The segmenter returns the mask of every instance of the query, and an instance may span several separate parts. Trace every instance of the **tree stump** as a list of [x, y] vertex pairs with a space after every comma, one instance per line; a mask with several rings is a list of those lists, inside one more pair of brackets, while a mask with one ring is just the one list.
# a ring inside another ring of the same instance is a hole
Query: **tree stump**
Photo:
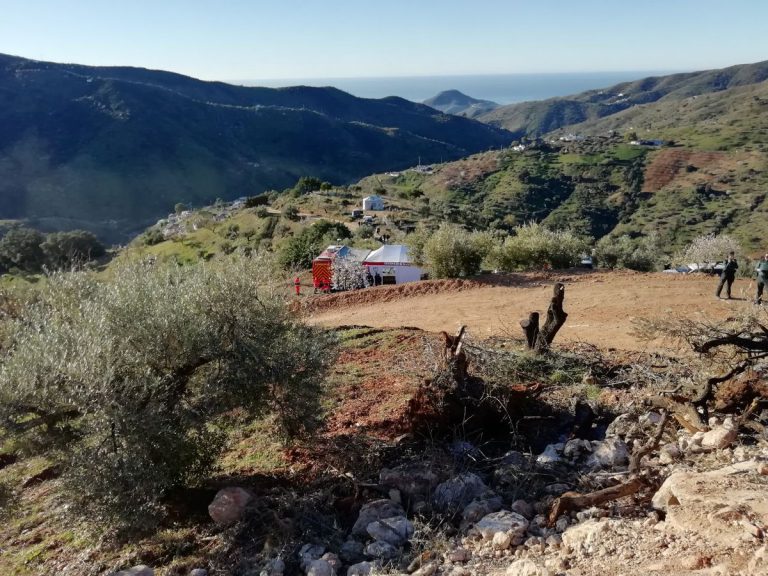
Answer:
[[526, 339], [527, 347], [538, 353], [543, 353], [548, 349], [559, 330], [564, 324], [568, 315], [563, 309], [564, 294], [565, 288], [562, 283], [558, 282], [554, 285], [552, 298], [547, 313], [545, 322], [543, 326], [539, 328], [539, 312], [531, 312], [528, 318], [521, 321], [520, 324], [524, 332]]

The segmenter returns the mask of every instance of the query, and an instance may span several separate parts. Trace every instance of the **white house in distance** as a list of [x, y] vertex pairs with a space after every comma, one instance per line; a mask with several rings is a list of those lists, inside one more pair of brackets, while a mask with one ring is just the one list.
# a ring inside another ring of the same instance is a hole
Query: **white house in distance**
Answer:
[[365, 197], [362, 201], [362, 210], [379, 211], [384, 210], [384, 203], [383, 199], [379, 196], [375, 195]]
[[382, 284], [399, 284], [421, 280], [425, 274], [424, 270], [413, 263], [408, 254], [408, 247], [404, 245], [384, 245], [370, 253], [363, 262], [372, 276], [378, 273], [382, 280]]

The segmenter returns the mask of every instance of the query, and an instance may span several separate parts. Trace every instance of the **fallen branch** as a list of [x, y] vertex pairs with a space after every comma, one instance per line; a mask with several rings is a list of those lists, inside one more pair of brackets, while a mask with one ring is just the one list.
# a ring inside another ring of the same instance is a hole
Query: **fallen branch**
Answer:
[[703, 421], [700, 414], [696, 410], [692, 404], [685, 402], [681, 402], [672, 397], [664, 396], [658, 396], [650, 398], [650, 403], [654, 406], [670, 412], [680, 425], [684, 427], [691, 434], [702, 431], [706, 431], [708, 427]]
[[639, 471], [641, 461], [644, 456], [657, 449], [663, 435], [668, 419], [668, 413], [666, 410], [662, 410], [661, 420], [659, 421], [657, 429], [653, 437], [649, 439], [646, 443], [633, 452], [630, 458], [629, 465], [629, 474], [637, 474]]
[[563, 494], [552, 503], [548, 517], [548, 526], [553, 527], [560, 516], [571, 512], [571, 511], [598, 506], [607, 502], [611, 501], [637, 493], [647, 485], [644, 479], [640, 477], [635, 477], [624, 483], [587, 494], [580, 494], [576, 492], [567, 492]]

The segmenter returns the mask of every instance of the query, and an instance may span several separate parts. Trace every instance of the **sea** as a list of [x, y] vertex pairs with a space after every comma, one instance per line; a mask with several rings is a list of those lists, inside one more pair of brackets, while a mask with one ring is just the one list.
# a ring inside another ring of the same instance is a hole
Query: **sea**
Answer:
[[241, 80], [234, 83], [250, 86], [278, 87], [297, 86], [332, 86], [359, 97], [368, 98], [381, 98], [389, 96], [398, 96], [414, 102], [422, 102], [446, 90], [457, 90], [476, 99], [488, 100], [502, 105], [526, 101], [542, 100], [553, 97], [570, 95], [593, 89], [607, 88], [622, 82], [669, 74], [675, 71], [651, 71], [601, 72], [569, 73], [432, 76], [348, 78], [312, 78]]

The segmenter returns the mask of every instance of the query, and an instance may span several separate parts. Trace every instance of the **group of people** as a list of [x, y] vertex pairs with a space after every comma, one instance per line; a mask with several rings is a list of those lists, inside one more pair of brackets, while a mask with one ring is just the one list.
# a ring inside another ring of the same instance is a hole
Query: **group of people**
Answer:
[[382, 285], [382, 278], [378, 272], [378, 271], [372, 276], [369, 270], [366, 275], [367, 282], [368, 286], [377, 286]]
[[[720, 299], [723, 288], [726, 288], [726, 298], [731, 300], [731, 288], [735, 278], [738, 265], [734, 252], [731, 251], [725, 261], [720, 275], [720, 279], [716, 291], [716, 297]], [[768, 254], [767, 252], [758, 263], [755, 269], [756, 275], [756, 291], [755, 304], [761, 304], [765, 287], [768, 282]]]

